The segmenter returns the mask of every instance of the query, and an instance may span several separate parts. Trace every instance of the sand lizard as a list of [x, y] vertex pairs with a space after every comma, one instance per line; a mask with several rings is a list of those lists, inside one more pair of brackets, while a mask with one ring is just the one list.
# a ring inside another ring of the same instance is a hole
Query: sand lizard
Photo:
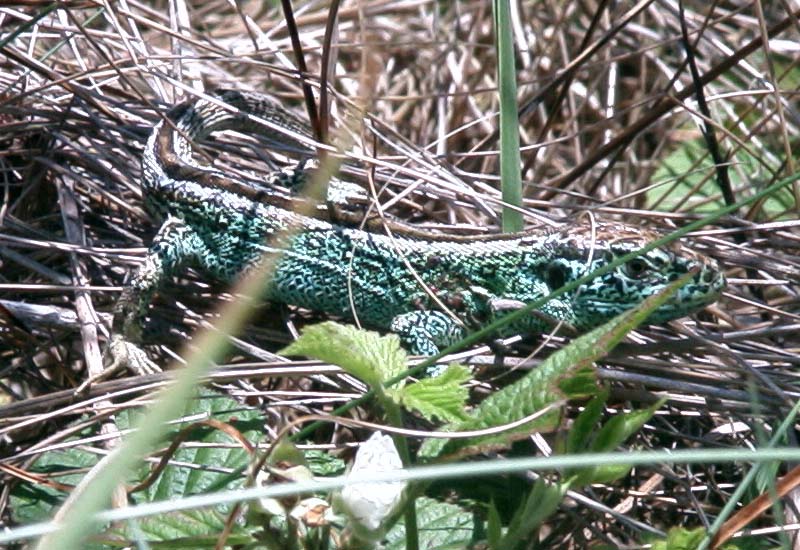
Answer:
[[[223, 129], [257, 133], [276, 142], [305, 148], [306, 125], [268, 96], [250, 92], [222, 91], [214, 96], [218, 101], [192, 100], [174, 108], [154, 127], [143, 156], [143, 190], [148, 209], [162, 224], [142, 265], [136, 270], [116, 306], [111, 350], [116, 360], [135, 348], [134, 343], [152, 295], [165, 279], [189, 265], [211, 277], [230, 284], [265, 255], [276, 255], [277, 265], [264, 296], [271, 301], [292, 304], [345, 319], [358, 319], [364, 326], [395, 332], [412, 354], [432, 355], [463, 337], [469, 331], [501, 317], [511, 304], [527, 304], [619, 257], [636, 250], [660, 236], [654, 231], [613, 223], [569, 225], [559, 229], [475, 237], [452, 237], [399, 230], [392, 238], [378, 232], [296, 214], [287, 206], [292, 199], [254, 186], [193, 159], [191, 142]], [[655, 324], [687, 315], [717, 300], [726, 282], [716, 263], [678, 243], [650, 251], [577, 289], [547, 303], [542, 309], [506, 327], [508, 333], [539, 333], [550, 329], [554, 322], [563, 321], [581, 331], [591, 329], [641, 301], [684, 273], [695, 270], [694, 278], [647, 319]], [[271, 174], [271, 183], [290, 188], [305, 176], [306, 165], [302, 162], [297, 166]], [[286, 243], [272, 239], [291, 225], [298, 229]], [[277, 132], [288, 128], [288, 137]]]

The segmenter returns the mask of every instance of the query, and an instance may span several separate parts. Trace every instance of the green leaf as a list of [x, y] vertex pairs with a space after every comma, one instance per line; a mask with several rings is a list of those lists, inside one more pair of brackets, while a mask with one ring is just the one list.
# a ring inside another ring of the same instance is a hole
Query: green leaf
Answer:
[[666, 398], [662, 398], [650, 407], [625, 413], [619, 414], [610, 419], [601, 429], [594, 440], [590, 450], [593, 452], [600, 453], [612, 451], [624, 442], [631, 435], [639, 430], [655, 413], [666, 401]]
[[600, 420], [608, 395], [608, 391], [602, 391], [586, 404], [584, 409], [575, 420], [569, 431], [566, 446], [565, 453], [570, 454], [586, 452], [591, 444], [593, 437], [596, 433], [596, 425]]
[[285, 468], [295, 466], [301, 466], [308, 467], [309, 465], [303, 452], [295, 446], [292, 442], [285, 439], [282, 439], [272, 446], [269, 456], [267, 460], [267, 465], [272, 466], [277, 466], [281, 468]]
[[502, 530], [502, 524], [501, 517], [493, 500], [489, 506], [487, 522], [487, 539], [490, 550], [500, 550], [504, 547], [501, 546]]
[[511, 521], [506, 535], [497, 548], [508, 549], [515, 548], [519, 543], [528, 539], [533, 530], [540, 526], [542, 522], [553, 514], [563, 499], [569, 485], [562, 483], [550, 483], [540, 477], [535, 482], [524, 504], [514, 515]]
[[[202, 509], [196, 509], [151, 516], [139, 519], [137, 523], [137, 529], [151, 545], [166, 543], [171, 548], [213, 548], [213, 541], [218, 538], [225, 526], [225, 515], [216, 510]], [[132, 538], [132, 532], [128, 527], [116, 532], [126, 538]], [[240, 529], [236, 529], [237, 534], [242, 535], [246, 534]]]
[[307, 450], [304, 455], [310, 469], [315, 476], [326, 477], [342, 475], [346, 472], [346, 462], [340, 458], [336, 457], [325, 451], [317, 450]]
[[[700, 543], [706, 535], [706, 531], [701, 527], [697, 527], [693, 529], [688, 529], [684, 527], [674, 527], [667, 532], [667, 538], [663, 539], [650, 541], [652, 550], [696, 550]], [[719, 550], [765, 550], [779, 547], [771, 543], [769, 537], [762, 536], [740, 537], [726, 543], [719, 547]]]
[[696, 550], [696, 549], [705, 536], [705, 530], [701, 528], [690, 529], [682, 528], [674, 528], [669, 530], [666, 539], [653, 542], [652, 547], [653, 550]]
[[[713, 161], [707, 151], [707, 145], [703, 139], [681, 141], [668, 156], [664, 158], [651, 179], [659, 183], [648, 190], [646, 195], [648, 208], [666, 211], [675, 211], [712, 212], [724, 206], [715, 178], [713, 174], [715, 169]], [[769, 155], [755, 158], [747, 148], [737, 148], [730, 160], [731, 164], [738, 168], [727, 171], [733, 186], [737, 188], [743, 186], [748, 189], [752, 184], [750, 175], [762, 171]], [[777, 192], [763, 202], [763, 209], [768, 216], [787, 219], [792, 211], [794, 200], [788, 189]], [[773, 158], [781, 158], [782, 154], [776, 154]]]
[[[21, 481], [13, 485], [10, 510], [14, 521], [20, 524], [33, 523], [50, 520], [63, 501], [67, 494], [52, 487], [27, 481]], [[98, 455], [78, 448], [67, 448], [67, 449], [45, 452], [28, 468], [31, 473], [46, 476], [50, 481], [67, 485], [77, 485], [84, 476], [86, 471], [95, 465], [98, 460]], [[80, 437], [86, 437], [97, 434], [91, 432], [82, 432]]]
[[[183, 444], [172, 457], [172, 463], [194, 464], [202, 467], [192, 468], [169, 465], [154, 484], [144, 491], [132, 494], [134, 502], [149, 502], [208, 492], [225, 488], [229, 489], [243, 486], [244, 477], [240, 472], [246, 469], [250, 458], [247, 452], [239, 446], [230, 447], [235, 441], [225, 433], [209, 426], [196, 426], [185, 441], [220, 445], [196, 447]], [[255, 445], [262, 437], [263, 416], [260, 411], [245, 406], [221, 394], [206, 391], [202, 396], [189, 401], [183, 416], [194, 419], [213, 419], [230, 424], [242, 433], [247, 440]], [[123, 431], [134, 425], [142, 414], [140, 410], [128, 409], [116, 415], [117, 424]], [[176, 424], [166, 436], [167, 441], [172, 441], [186, 424]], [[231, 474], [207, 469], [208, 464], [216, 468], [233, 470]], [[138, 470], [143, 477], [149, 466]]]
[[605, 324], [576, 339], [569, 345], [553, 353], [537, 368], [515, 383], [490, 395], [472, 412], [467, 420], [450, 424], [443, 429], [455, 432], [482, 430], [516, 422], [541, 411], [541, 416], [498, 434], [450, 440], [430, 439], [425, 441], [419, 453], [423, 457], [454, 458], [506, 447], [536, 431], [552, 430], [558, 425], [560, 418], [560, 406], [549, 411], [544, 410], [564, 400], [586, 397], [597, 393], [593, 363], [604, 356], [632, 330], [647, 318], [651, 312], [666, 302], [673, 293], [694, 275], [690, 272], [669, 285], [663, 291], [646, 299], [638, 306], [619, 315]]
[[[209, 444], [224, 444], [227, 448], [206, 446], [191, 448], [184, 444], [172, 455], [170, 464], [162, 471], [153, 485], [130, 496], [134, 503], [168, 500], [196, 494], [242, 487], [244, 479], [242, 472], [249, 462], [249, 455], [242, 447], [229, 445], [235, 442], [227, 434], [207, 426], [197, 426], [185, 441]], [[137, 519], [135, 530], [130, 522], [115, 525], [100, 538], [110, 537], [106, 543], [135, 540], [135, 536], [143, 536], [152, 547], [159, 547], [156, 543], [170, 542], [170, 548], [213, 548], [230, 506], [226, 505], [214, 509], [181, 511]], [[189, 418], [214, 419], [232, 425], [251, 443], [256, 444], [262, 437], [263, 414], [259, 410], [246, 407], [220, 394], [206, 392], [203, 396], [189, 401], [184, 413]], [[12, 493], [12, 506], [16, 520], [25, 523], [48, 519], [68, 495], [25, 482], [17, 485]], [[99, 455], [74, 449], [44, 453], [31, 467], [32, 472], [47, 473], [70, 470], [77, 473], [54, 477], [58, 482], [76, 484], [87, 469], [96, 465]], [[123, 431], [134, 425], [143, 412], [127, 408], [116, 415], [117, 424]], [[233, 531], [236, 540], [243, 543], [254, 540], [250, 533], [260, 527], [236, 525]], [[125, 481], [134, 484], [143, 480], [150, 471], [150, 466], [143, 465], [137, 470], [134, 478]], [[173, 440], [182, 426], [175, 425], [167, 439]]]
[[408, 385], [396, 391], [390, 390], [386, 392], [407, 409], [416, 411], [427, 419], [433, 421], [438, 418], [443, 421], [454, 422], [466, 419], [467, 415], [464, 409], [468, 396], [468, 390], [463, 384], [471, 378], [470, 370], [460, 365], [451, 364], [445, 371], [434, 377], [421, 380], [413, 384]]
[[751, 498], [755, 498], [759, 495], [775, 489], [775, 481], [781, 476], [780, 472], [782, 465], [779, 461], [762, 463], [757, 470], [753, 487]]
[[[225, 448], [235, 441], [228, 435], [212, 427], [199, 426], [192, 431], [187, 441], [221, 445], [196, 447], [182, 445], [172, 457], [171, 464], [193, 464], [200, 467], [194, 468], [168, 465], [154, 484], [147, 489], [132, 495], [133, 502], [140, 503], [173, 499], [186, 496], [242, 487], [244, 483], [244, 472], [250, 460], [248, 453], [239, 446]], [[139, 521], [138, 529], [145, 534], [148, 541], [182, 541], [178, 547], [191, 548], [193, 544], [200, 549], [204, 537], [214, 538], [219, 535], [221, 525], [231, 507], [227, 505], [210, 510], [199, 509], [152, 516]], [[184, 415], [190, 418], [211, 418], [230, 424], [239, 431], [250, 443], [256, 444], [262, 437], [263, 416], [259, 410], [246, 407], [226, 396], [206, 392], [203, 396], [188, 402]], [[135, 424], [141, 412], [136, 410], [126, 410], [118, 415], [117, 422], [121, 429]], [[234, 533], [244, 535], [258, 526], [243, 527], [239, 525], [234, 529]], [[177, 425], [167, 437], [171, 441], [183, 426]], [[126, 537], [132, 535], [128, 525], [118, 532]], [[230, 469], [232, 473], [220, 472], [215, 469]]]
[[[584, 376], [583, 368], [576, 366], [571, 357], [563, 353], [567, 348], [554, 354], [539, 367], [517, 382], [494, 393], [488, 397], [470, 414], [468, 419], [448, 425], [443, 430], [457, 432], [487, 429], [521, 420], [558, 402], [573, 397], [585, 397], [585, 395], [564, 394], [558, 384], [561, 378], [579, 374]], [[524, 424], [508, 430], [500, 434], [452, 440], [430, 439], [424, 442], [420, 452], [421, 456], [438, 456], [447, 455], [451, 458], [484, 452], [493, 449], [505, 448], [514, 441], [521, 439], [536, 431], [548, 431], [554, 429], [560, 421], [560, 407], [547, 412]]]
[[[454, 504], [444, 503], [427, 497], [423, 497], [416, 500], [416, 512], [419, 531], [419, 548], [432, 549], [449, 549], [466, 548], [471, 541], [474, 529], [473, 515], [468, 511]], [[386, 534], [384, 550], [403, 550], [407, 548], [406, 544], [404, 523], [400, 521]]]
[[[618, 415], [608, 421], [601, 429], [592, 443], [591, 452], [611, 452], [620, 445], [643, 426], [665, 402], [665, 398], [648, 408]], [[623, 465], [613, 465], [609, 464], [582, 471], [574, 482], [573, 486], [578, 485], [582, 486], [594, 483], [610, 483], [628, 474], [631, 466]]]
[[399, 338], [393, 334], [382, 336], [377, 332], [362, 330], [350, 325], [344, 325], [329, 321], [303, 328], [300, 338], [279, 352], [285, 355], [296, 356], [301, 355], [321, 360], [339, 366], [350, 374], [359, 378], [373, 388], [379, 387], [383, 382], [406, 370], [407, 353], [401, 348]]

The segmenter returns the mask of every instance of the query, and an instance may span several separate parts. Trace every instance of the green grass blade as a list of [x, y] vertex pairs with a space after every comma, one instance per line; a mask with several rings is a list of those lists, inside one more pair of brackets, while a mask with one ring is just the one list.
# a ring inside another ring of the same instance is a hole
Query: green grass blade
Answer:
[[520, 146], [514, 44], [511, 24], [509, 0], [493, 0], [498, 73], [500, 117], [500, 170], [502, 198], [505, 204], [502, 215], [502, 231], [507, 232], [522, 231], [524, 224], [520, 209], [522, 202]]

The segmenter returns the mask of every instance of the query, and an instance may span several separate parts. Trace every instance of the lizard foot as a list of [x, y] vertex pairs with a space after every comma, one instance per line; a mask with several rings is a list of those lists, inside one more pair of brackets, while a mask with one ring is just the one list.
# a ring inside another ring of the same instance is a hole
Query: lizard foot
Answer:
[[146, 353], [137, 345], [126, 340], [122, 335], [117, 334], [112, 336], [103, 355], [104, 370], [94, 375], [82, 383], [76, 391], [80, 395], [93, 384], [106, 379], [118, 372], [125, 369], [129, 369], [138, 375], [153, 374], [162, 371], [159, 367], [147, 357]]

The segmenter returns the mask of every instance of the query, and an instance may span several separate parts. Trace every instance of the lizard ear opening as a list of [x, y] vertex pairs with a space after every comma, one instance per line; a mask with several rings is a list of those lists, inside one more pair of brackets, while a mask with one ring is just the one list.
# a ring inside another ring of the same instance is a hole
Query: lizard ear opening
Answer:
[[544, 272], [544, 280], [551, 292], [556, 290], [564, 285], [567, 281], [569, 277], [568, 267], [558, 261], [553, 261], [546, 266]]

